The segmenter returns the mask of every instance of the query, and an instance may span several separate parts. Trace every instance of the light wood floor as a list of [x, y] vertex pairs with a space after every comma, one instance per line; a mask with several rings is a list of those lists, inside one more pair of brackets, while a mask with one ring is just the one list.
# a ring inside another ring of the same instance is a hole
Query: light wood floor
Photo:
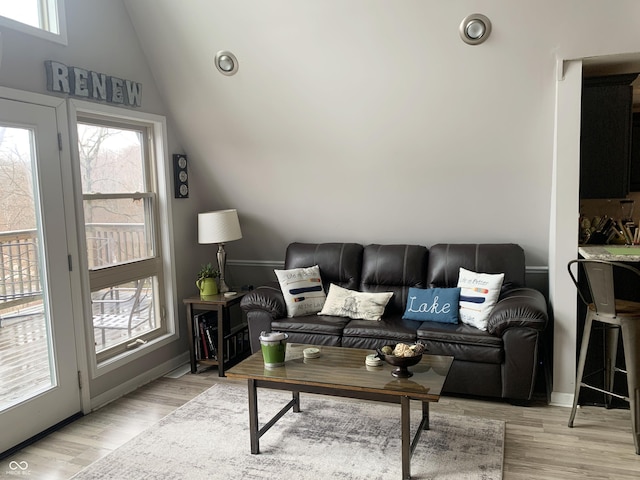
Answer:
[[[640, 455], [635, 454], [631, 433], [629, 410], [608, 410], [598, 407], [587, 407], [579, 409], [573, 430], [567, 427], [569, 408], [547, 406], [544, 401], [538, 401], [527, 407], [515, 406], [501, 402], [442, 397], [440, 402], [432, 405], [432, 411], [506, 420], [506, 434], [504, 468], [504, 480], [537, 479], [635, 479], [640, 478]], [[163, 377], [104, 407], [82, 418], [15, 454], [0, 461], [0, 478], [16, 478], [16, 471], [9, 470], [11, 462], [27, 462], [28, 468], [21, 476], [28, 474], [33, 479], [67, 479], [84, 467], [114, 450], [178, 407], [216, 383], [239, 382], [218, 377], [214, 369], [194, 375], [188, 374], [176, 379]]]

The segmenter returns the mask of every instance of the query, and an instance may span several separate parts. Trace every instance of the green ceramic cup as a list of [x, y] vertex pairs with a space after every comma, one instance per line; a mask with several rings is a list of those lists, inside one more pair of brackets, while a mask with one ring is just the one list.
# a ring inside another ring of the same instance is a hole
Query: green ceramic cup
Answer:
[[260, 337], [261, 347], [265, 368], [276, 368], [284, 366], [285, 362], [286, 342], [288, 335], [280, 332], [262, 332]]

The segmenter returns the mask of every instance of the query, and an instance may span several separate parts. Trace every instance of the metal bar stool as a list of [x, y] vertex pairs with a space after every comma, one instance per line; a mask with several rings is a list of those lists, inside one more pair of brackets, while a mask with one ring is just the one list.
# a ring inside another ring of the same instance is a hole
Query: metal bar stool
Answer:
[[[572, 280], [576, 286], [580, 297], [587, 307], [584, 331], [579, 356], [573, 405], [568, 426], [573, 427], [580, 390], [583, 387], [598, 391], [605, 394], [606, 403], [609, 407], [612, 397], [623, 399], [630, 404], [633, 435], [636, 453], [640, 455], [640, 303], [615, 298], [614, 270], [631, 272], [638, 281], [638, 292], [640, 296], [640, 271], [624, 263], [596, 260], [580, 260], [570, 261], [567, 267]], [[593, 322], [599, 322], [605, 325], [605, 345], [604, 388], [595, 387], [584, 382], [584, 369]], [[586, 299], [571, 268], [574, 263], [583, 268], [591, 296], [591, 302]], [[614, 376], [617, 371], [627, 375], [628, 397], [613, 392]], [[616, 356], [620, 332], [622, 338], [626, 370], [616, 367]]]

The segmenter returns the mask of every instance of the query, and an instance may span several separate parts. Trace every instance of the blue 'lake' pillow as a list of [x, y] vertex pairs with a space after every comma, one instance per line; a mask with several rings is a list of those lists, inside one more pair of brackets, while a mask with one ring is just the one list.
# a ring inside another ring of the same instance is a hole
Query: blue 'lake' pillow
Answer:
[[410, 320], [427, 321], [432, 321], [444, 323], [458, 323], [458, 318], [459, 300], [461, 288], [432, 288], [428, 289], [410, 288], [408, 293], [406, 309], [402, 318]]

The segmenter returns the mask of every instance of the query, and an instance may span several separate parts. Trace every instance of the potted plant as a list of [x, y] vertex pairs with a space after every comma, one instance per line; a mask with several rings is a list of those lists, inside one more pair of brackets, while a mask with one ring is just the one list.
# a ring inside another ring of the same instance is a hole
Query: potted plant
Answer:
[[196, 285], [200, 291], [201, 298], [218, 294], [218, 289], [216, 279], [219, 276], [219, 272], [210, 262], [201, 266], [201, 268], [197, 276]]

